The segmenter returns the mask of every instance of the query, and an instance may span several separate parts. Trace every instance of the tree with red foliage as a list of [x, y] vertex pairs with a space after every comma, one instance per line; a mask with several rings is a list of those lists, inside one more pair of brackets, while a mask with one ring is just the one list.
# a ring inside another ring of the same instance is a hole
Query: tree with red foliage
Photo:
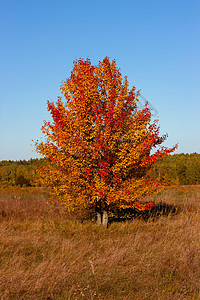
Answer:
[[[147, 176], [152, 165], [164, 156], [174, 151], [176, 147], [169, 149], [160, 145], [165, 141], [167, 135], [159, 136], [158, 120], [151, 121], [152, 114], [147, 102], [143, 109], [139, 109], [137, 104], [140, 93], [133, 86], [130, 90], [127, 78], [123, 77], [116, 65], [115, 60], [111, 62], [107, 57], [96, 66], [92, 65], [89, 59], [85, 60], [76, 60], [70, 77], [62, 84], [61, 89], [65, 102], [60, 96], [55, 102], [48, 102], [48, 110], [51, 114], [53, 121], [44, 123], [42, 131], [45, 136], [45, 142], [36, 142], [36, 149], [49, 162], [43, 170], [43, 182], [52, 187], [54, 193], [57, 197], [57, 203], [65, 206], [69, 212], [78, 206], [96, 209], [98, 222], [107, 226], [107, 213], [113, 210], [134, 207], [143, 210], [149, 206], [140, 202], [141, 198], [155, 192], [160, 184], [158, 180], [150, 181]], [[158, 151], [151, 152], [156, 146]]]

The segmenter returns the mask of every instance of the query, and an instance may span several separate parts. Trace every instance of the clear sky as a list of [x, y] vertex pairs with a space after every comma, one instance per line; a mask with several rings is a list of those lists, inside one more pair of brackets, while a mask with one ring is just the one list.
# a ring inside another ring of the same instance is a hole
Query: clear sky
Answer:
[[185, 153], [200, 152], [200, 6], [200, 0], [97, 0], [56, 0], [1, 0], [0, 7], [0, 23], [1, 37], [0, 56], [1, 60], [0, 73], [0, 160], [12, 160], [27, 159], [38, 157], [31, 145], [31, 140], [40, 140], [43, 120], [51, 120], [46, 104], [48, 100], [55, 100], [60, 94], [60, 86], [63, 80], [69, 77], [73, 66], [73, 60], [80, 58], [90, 58], [95, 65], [106, 56], [115, 59], [123, 75], [127, 75], [130, 84], [141, 90], [142, 95], [153, 105], [157, 111], [162, 135], [167, 132], [169, 136], [165, 145], [172, 146], [178, 142], [179, 147], [176, 153]]

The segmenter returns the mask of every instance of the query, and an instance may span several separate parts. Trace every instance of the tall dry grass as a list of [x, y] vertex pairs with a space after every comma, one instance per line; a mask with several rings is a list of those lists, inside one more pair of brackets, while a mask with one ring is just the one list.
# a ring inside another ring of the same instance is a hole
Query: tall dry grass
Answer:
[[49, 205], [45, 202], [48, 192], [38, 189], [13, 189], [1, 191], [0, 200], [0, 294], [1, 300], [14, 299], [117, 299], [200, 299], [200, 188], [196, 187], [186, 188], [170, 189], [155, 197], [157, 203], [161, 201], [179, 206], [178, 214], [163, 215], [147, 221], [137, 219], [127, 222], [113, 222], [108, 229], [104, 229], [89, 221], [77, 222], [73, 218], [66, 215], [63, 210]]

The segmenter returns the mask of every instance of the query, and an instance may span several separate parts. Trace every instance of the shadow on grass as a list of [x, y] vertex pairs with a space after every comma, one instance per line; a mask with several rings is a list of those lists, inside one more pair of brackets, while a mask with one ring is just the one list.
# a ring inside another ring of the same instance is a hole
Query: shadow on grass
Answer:
[[130, 220], [137, 219], [141, 219], [145, 221], [147, 221], [150, 219], [153, 221], [158, 219], [159, 217], [164, 216], [175, 215], [179, 214], [181, 210], [179, 206], [175, 206], [174, 204], [169, 204], [161, 202], [157, 204], [152, 208], [150, 210], [140, 211], [136, 209], [125, 209], [118, 212], [118, 216], [110, 217], [109, 218], [109, 224], [113, 223], [114, 222], [124, 222]]

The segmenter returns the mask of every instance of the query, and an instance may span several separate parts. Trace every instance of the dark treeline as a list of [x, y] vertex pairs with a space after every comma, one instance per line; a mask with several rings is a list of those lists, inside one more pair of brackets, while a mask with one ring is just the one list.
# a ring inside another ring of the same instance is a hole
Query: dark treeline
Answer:
[[196, 153], [188, 154], [180, 153], [182, 154], [176, 154], [167, 156], [162, 159], [163, 160], [158, 161], [152, 169], [152, 173], [154, 178], [158, 178], [163, 181], [168, 185], [193, 185], [200, 184], [200, 154]]
[[[158, 178], [168, 185], [193, 185], [200, 184], [200, 154], [196, 153], [189, 154], [185, 154], [178, 154], [170, 155], [165, 157], [154, 165], [151, 172], [151, 177]], [[14, 161], [0, 161], [0, 185], [8, 185], [13, 186], [17, 185], [22, 186], [38, 186], [38, 178], [37, 169], [44, 164], [44, 159], [31, 159], [27, 161], [26, 160]]]
[[6, 185], [13, 186], [17, 185], [22, 186], [37, 186], [38, 184], [38, 180], [37, 169], [44, 163], [44, 159], [39, 159], [35, 158], [37, 159], [31, 159], [27, 161], [26, 160], [12, 161], [13, 160], [5, 161], [7, 160], [0, 161], [0, 185]]

